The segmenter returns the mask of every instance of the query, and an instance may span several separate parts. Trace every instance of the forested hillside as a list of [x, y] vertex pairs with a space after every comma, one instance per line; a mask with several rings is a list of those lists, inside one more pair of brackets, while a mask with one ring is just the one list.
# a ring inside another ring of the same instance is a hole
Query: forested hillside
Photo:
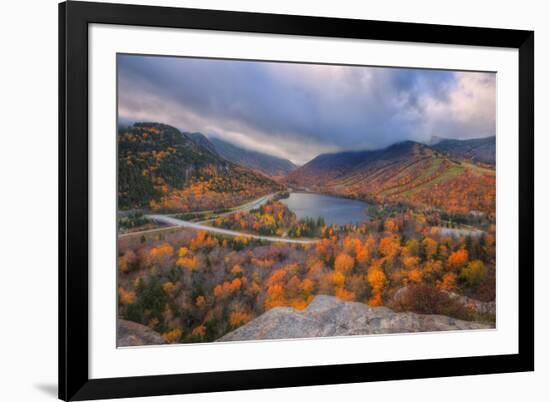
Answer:
[[415, 205], [436, 207], [455, 213], [467, 213], [471, 211], [479, 211], [487, 213], [495, 213], [495, 171], [492, 167], [463, 160], [456, 160], [426, 145], [407, 140], [381, 150], [337, 153], [320, 155], [290, 174], [287, 179], [289, 185], [299, 188], [380, 202], [401, 202]]
[[119, 209], [144, 208], [183, 211], [201, 210], [231, 207], [280, 189], [280, 185], [260, 174], [227, 161], [214, 152], [192, 140], [190, 136], [170, 126], [157, 123], [138, 123], [118, 130], [118, 199]]

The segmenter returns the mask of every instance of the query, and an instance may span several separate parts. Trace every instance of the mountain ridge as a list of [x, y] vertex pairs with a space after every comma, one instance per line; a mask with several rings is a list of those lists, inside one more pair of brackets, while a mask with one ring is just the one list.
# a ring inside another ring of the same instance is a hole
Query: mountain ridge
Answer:
[[456, 139], [438, 138], [438, 142], [432, 145], [433, 148], [454, 158], [469, 160], [475, 162], [480, 162], [495, 165], [496, 161], [496, 136], [491, 136], [479, 138], [462, 140]]
[[118, 129], [118, 144], [119, 171], [118, 180], [118, 200], [120, 209], [143, 208], [188, 211], [212, 208], [228, 208], [280, 189], [280, 184], [254, 171], [228, 161], [207, 146], [201, 145], [188, 133], [183, 133], [171, 126], [159, 123], [145, 122]]
[[219, 155], [215, 147], [205, 135], [199, 132], [195, 132], [193, 133], [181, 133], [187, 135], [196, 143], [216, 154]]
[[232, 162], [261, 172], [269, 176], [285, 176], [298, 167], [290, 161], [286, 159], [267, 154], [262, 152], [245, 149], [213, 136], [210, 140], [217, 152], [223, 157]]
[[380, 202], [400, 202], [422, 206], [431, 206], [452, 212], [465, 213], [472, 211], [480, 211], [490, 213], [494, 211], [495, 187], [495, 174], [494, 167], [468, 157], [457, 151], [451, 156], [449, 147], [443, 152], [423, 143], [407, 140], [378, 150], [348, 151], [319, 155], [287, 176], [286, 183], [291, 187]]

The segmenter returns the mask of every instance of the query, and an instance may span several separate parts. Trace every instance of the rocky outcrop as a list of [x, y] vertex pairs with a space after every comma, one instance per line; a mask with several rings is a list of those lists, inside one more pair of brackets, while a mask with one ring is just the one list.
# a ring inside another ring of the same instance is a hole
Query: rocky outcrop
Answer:
[[247, 324], [221, 337], [218, 341], [233, 341], [294, 338], [337, 336], [438, 331], [488, 329], [489, 325], [473, 322], [463, 321], [440, 315], [423, 315], [409, 312], [397, 313], [386, 307], [370, 307], [366, 304], [355, 302], [345, 302], [331, 296], [318, 295], [305, 310], [300, 311], [287, 307], [281, 307], [273, 308]]
[[[442, 290], [442, 292], [448, 296], [453, 301], [457, 302], [465, 307], [474, 311], [480, 314], [492, 315], [496, 315], [496, 304], [494, 301], [490, 302], [484, 302], [471, 298], [449, 291]], [[405, 286], [395, 292], [393, 299], [396, 302], [401, 302], [405, 300], [407, 296], [407, 292], [409, 291], [409, 287]]]
[[490, 302], [484, 302], [464, 296], [457, 294], [453, 292], [447, 292], [450, 298], [457, 301], [461, 304], [475, 311], [480, 314], [496, 315], [496, 304], [494, 301]]
[[148, 327], [134, 322], [118, 319], [117, 322], [117, 346], [120, 347], [131, 346], [154, 345], [165, 344], [165, 341], [161, 335]]

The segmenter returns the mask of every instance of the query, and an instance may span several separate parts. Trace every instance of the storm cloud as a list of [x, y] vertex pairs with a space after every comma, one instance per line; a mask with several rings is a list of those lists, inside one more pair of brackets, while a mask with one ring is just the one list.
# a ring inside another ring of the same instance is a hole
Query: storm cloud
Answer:
[[375, 149], [408, 139], [425, 142], [433, 136], [452, 138], [476, 138], [495, 134], [496, 103], [496, 76], [492, 73], [483, 73], [395, 68], [343, 66], [130, 55], [118, 55], [118, 111], [120, 121], [155, 121], [172, 125], [184, 131], [201, 132], [209, 136], [216, 136], [240, 146], [287, 158], [300, 165], [321, 153], [343, 150]]

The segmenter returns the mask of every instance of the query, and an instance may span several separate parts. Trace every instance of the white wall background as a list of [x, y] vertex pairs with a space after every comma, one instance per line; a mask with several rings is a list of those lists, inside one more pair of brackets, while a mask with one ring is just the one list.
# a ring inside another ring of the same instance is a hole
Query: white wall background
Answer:
[[[55, 400], [57, 373], [57, 0], [29, 0], [22, 2], [4, 2], [1, 7], [0, 38], [2, 57], [0, 64], [0, 98], [2, 123], [0, 127], [0, 323], [0, 399], [7, 401], [38, 401]], [[546, 117], [550, 101], [550, 54], [550, 33], [545, 2], [529, 0], [519, 2], [487, 1], [394, 0], [371, 2], [346, 0], [321, 2], [313, 0], [268, 0], [260, 2], [251, 0], [188, 0], [136, 1], [147, 4], [386, 20], [497, 27], [535, 30], [536, 56], [536, 245], [536, 317], [537, 353], [535, 373], [498, 375], [421, 380], [222, 393], [133, 400], [184, 401], [256, 401], [306, 400], [321, 401], [348, 400], [466, 401], [489, 400], [517, 400], [540, 401], [547, 400], [549, 392], [545, 382], [550, 376], [550, 351], [546, 339], [550, 330], [548, 287], [550, 276], [546, 255], [549, 192], [545, 173], [549, 171], [550, 125]]]

